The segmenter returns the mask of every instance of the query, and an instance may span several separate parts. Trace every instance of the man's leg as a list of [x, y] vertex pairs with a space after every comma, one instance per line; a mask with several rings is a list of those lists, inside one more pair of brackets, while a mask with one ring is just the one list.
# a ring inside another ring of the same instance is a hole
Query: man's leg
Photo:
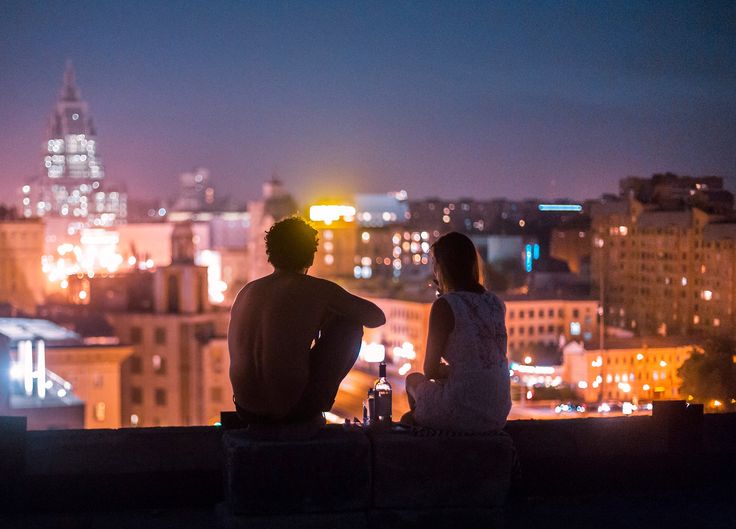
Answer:
[[329, 411], [333, 404], [340, 384], [353, 366], [359, 354], [363, 332], [362, 325], [344, 318], [335, 316], [326, 323], [321, 330], [319, 338], [310, 353], [310, 371], [309, 380], [299, 403], [290, 416], [308, 417], [317, 415], [324, 411]]

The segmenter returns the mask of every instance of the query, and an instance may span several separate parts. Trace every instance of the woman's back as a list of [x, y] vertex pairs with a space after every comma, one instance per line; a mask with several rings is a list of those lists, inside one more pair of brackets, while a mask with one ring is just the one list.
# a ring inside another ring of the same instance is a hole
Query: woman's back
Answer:
[[503, 429], [511, 406], [509, 373], [506, 352], [507, 339], [505, 325], [505, 308], [503, 302], [494, 294], [487, 292], [479, 293], [463, 291], [455, 291], [442, 296], [452, 308], [455, 325], [448, 338], [443, 356], [450, 366], [447, 380], [424, 383], [419, 391], [415, 415], [418, 422], [428, 427], [466, 431], [490, 431]]

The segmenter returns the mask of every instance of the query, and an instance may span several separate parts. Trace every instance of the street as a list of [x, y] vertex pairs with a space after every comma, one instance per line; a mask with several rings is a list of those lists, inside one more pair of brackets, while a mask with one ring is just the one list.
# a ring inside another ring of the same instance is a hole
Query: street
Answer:
[[[354, 367], [343, 381], [341, 385], [329, 418], [333, 422], [344, 422], [344, 419], [356, 417], [362, 421], [362, 406], [369, 388], [372, 388], [377, 376]], [[554, 407], [555, 403], [546, 402], [542, 403], [527, 402], [522, 405], [514, 402], [508, 420], [526, 419], [547, 420], [622, 416], [622, 412], [598, 413], [594, 411], [582, 413], [555, 413]], [[404, 386], [404, 376], [389, 372], [388, 378], [393, 390], [393, 420], [398, 421], [409, 409]], [[641, 415], [647, 412], [637, 412], [636, 415]]]

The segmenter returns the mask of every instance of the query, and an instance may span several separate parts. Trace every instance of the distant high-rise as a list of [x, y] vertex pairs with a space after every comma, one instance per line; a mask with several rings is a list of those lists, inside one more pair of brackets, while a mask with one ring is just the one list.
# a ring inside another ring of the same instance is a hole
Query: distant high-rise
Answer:
[[41, 217], [50, 216], [70, 219], [70, 229], [74, 231], [86, 227], [104, 227], [124, 222], [126, 215], [126, 195], [116, 190], [104, 189], [105, 170], [99, 155], [95, 129], [86, 100], [82, 100], [76, 84], [74, 67], [68, 62], [61, 93], [50, 118], [46, 142], [44, 146], [43, 167], [41, 178], [23, 187], [23, 213], [25, 217]]

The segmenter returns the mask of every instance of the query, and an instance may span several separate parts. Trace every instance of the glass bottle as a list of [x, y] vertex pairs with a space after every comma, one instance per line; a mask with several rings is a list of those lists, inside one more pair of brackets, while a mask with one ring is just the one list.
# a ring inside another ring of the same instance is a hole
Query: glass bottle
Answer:
[[376, 422], [383, 426], [390, 426], [392, 421], [392, 388], [387, 379], [386, 372], [386, 363], [382, 361], [379, 365], [379, 379], [374, 383], [375, 400]]

